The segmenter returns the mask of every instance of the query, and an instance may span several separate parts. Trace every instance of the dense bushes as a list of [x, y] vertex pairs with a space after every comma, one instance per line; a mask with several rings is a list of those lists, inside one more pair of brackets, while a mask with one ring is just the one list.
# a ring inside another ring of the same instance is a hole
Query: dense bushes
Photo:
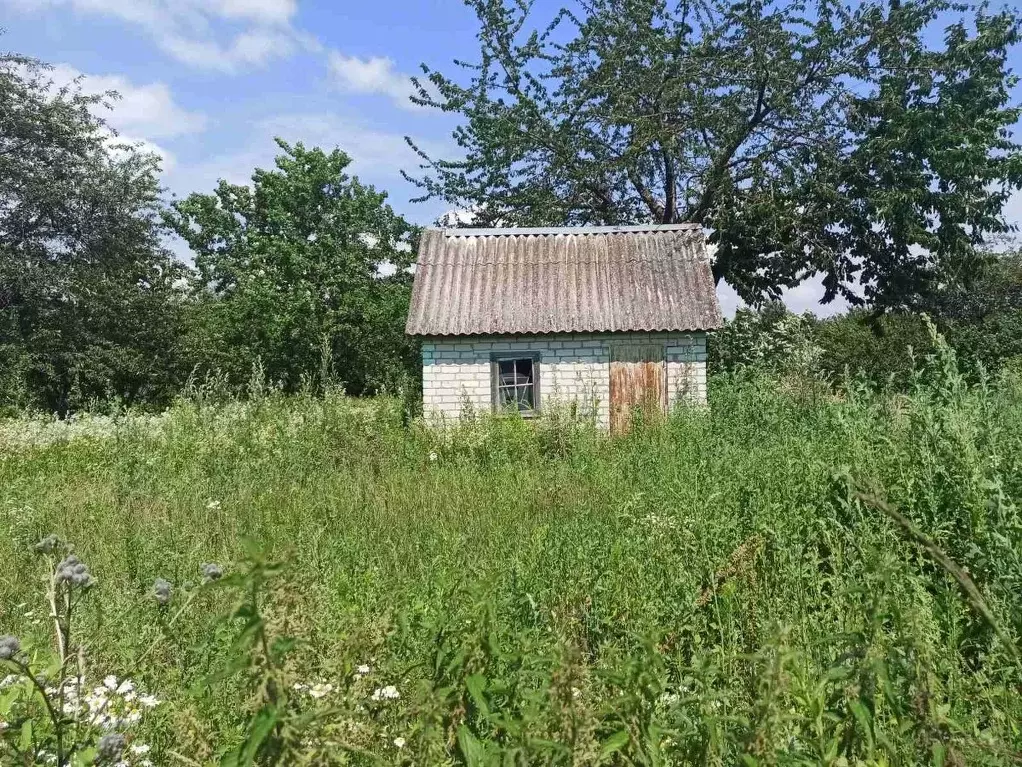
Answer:
[[250, 187], [221, 183], [212, 194], [195, 194], [174, 203], [164, 217], [170, 229], [187, 241], [195, 256], [188, 348], [199, 373], [219, 373], [237, 387], [247, 381], [257, 360], [266, 377], [287, 391], [340, 381], [355, 395], [400, 387], [413, 372], [417, 349], [403, 333], [410, 293], [413, 228], [388, 206], [386, 196], [346, 173], [352, 159], [339, 150], [328, 152], [278, 141], [281, 151], [272, 170], [255, 170]]
[[849, 378], [857, 378], [875, 386], [904, 391], [910, 385], [915, 362], [934, 351], [934, 330], [940, 332], [955, 350], [962, 374], [976, 380], [982, 370], [991, 375], [1022, 354], [1022, 253], [1012, 252], [997, 256], [968, 288], [946, 290], [922, 307], [920, 312], [876, 314], [868, 309], [858, 309], [827, 319], [789, 313], [782, 304], [771, 304], [758, 311], [742, 309], [710, 338], [710, 370], [729, 371], [751, 367], [768, 373], [814, 377], [838, 387]]

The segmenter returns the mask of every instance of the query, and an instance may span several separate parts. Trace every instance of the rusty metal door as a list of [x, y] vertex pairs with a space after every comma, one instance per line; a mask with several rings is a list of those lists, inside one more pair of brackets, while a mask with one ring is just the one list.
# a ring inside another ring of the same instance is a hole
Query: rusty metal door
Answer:
[[611, 433], [619, 434], [627, 432], [631, 426], [636, 411], [640, 411], [645, 418], [657, 418], [666, 413], [667, 401], [667, 390], [665, 356], [665, 346], [653, 344], [629, 344], [611, 346], [610, 379], [610, 423]]

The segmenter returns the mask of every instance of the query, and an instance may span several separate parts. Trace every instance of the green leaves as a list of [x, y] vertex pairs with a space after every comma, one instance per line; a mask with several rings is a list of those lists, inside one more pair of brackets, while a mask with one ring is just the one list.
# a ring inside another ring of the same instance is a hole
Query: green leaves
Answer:
[[223, 767], [247, 767], [256, 763], [256, 759], [264, 743], [279, 721], [279, 713], [275, 705], [266, 704], [254, 715], [248, 723], [245, 737], [240, 747], [222, 760]]
[[249, 379], [253, 366], [259, 364], [267, 378], [291, 391], [311, 383], [320, 387], [342, 382], [351, 393], [372, 392], [384, 387], [397, 388], [412, 365], [413, 351], [402, 332], [409, 295], [413, 229], [385, 203], [386, 196], [346, 173], [351, 159], [340, 150], [309, 149], [277, 139], [281, 150], [273, 170], [255, 169], [250, 187], [221, 182], [213, 194], [195, 194], [175, 203], [164, 218], [171, 229], [188, 242], [195, 254], [193, 329], [187, 345], [202, 369], [223, 371], [236, 386]]
[[167, 401], [187, 372], [180, 370], [176, 339], [180, 315], [175, 284], [183, 271], [162, 245], [158, 228], [159, 159], [132, 146], [112, 147], [104, 122], [93, 115], [109, 95], [87, 96], [75, 85], [63, 90], [51, 86], [48, 67], [32, 59], [0, 54], [0, 103], [5, 105], [0, 127], [0, 404], [35, 407], [51, 412], [80, 408], [97, 399]]
[[629, 743], [630, 736], [627, 730], [620, 730], [615, 733], [604, 740], [601, 745], [599, 756], [600, 760], [604, 762], [608, 761], [610, 757], [625, 747]]
[[457, 732], [457, 745], [466, 767], [487, 767], [495, 762], [489, 756], [484, 745], [466, 726], [462, 725]]
[[912, 305], [938, 285], [960, 277], [977, 259], [976, 246], [1007, 227], [1002, 211], [1009, 192], [1021, 184], [1019, 147], [1009, 134], [1020, 113], [1008, 96], [1015, 80], [1006, 66], [1007, 54], [1018, 43], [1019, 15], [939, 0], [862, 0], [846, 8], [825, 0], [774, 3], [718, 0], [697, 5], [597, 0], [580, 11], [563, 11], [548, 22], [520, 3], [475, 1], [480, 43], [479, 60], [463, 64], [464, 77], [450, 77], [425, 67], [432, 90], [421, 89], [418, 102], [462, 115], [463, 124], [453, 133], [463, 156], [457, 162], [422, 156], [420, 184], [424, 198], [440, 198], [473, 210], [476, 224], [611, 224], [690, 221], [708, 226], [716, 249], [715, 276], [728, 280], [747, 301], [772, 298], [817, 272], [823, 276], [827, 296], [886, 307]]

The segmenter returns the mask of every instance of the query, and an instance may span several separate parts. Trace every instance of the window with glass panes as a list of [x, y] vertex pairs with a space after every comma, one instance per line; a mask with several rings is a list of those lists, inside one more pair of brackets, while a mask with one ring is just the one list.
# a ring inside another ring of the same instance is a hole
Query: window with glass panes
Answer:
[[539, 409], [539, 354], [519, 354], [513, 356], [495, 355], [492, 361], [493, 377], [494, 408], [499, 411], [516, 410], [524, 414], [531, 414]]

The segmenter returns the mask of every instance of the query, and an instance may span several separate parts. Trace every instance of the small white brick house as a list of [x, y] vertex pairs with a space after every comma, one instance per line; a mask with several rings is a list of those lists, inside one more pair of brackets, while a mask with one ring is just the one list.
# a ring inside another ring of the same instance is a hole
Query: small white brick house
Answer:
[[615, 431], [627, 429], [635, 408], [664, 412], [680, 402], [704, 403], [706, 395], [706, 332], [721, 325], [721, 314], [701, 227], [683, 224], [657, 226], [426, 230], [420, 246], [406, 332], [421, 339], [423, 367], [423, 410], [430, 422], [457, 420], [467, 415], [512, 410], [529, 417], [549, 408], [567, 408]]

